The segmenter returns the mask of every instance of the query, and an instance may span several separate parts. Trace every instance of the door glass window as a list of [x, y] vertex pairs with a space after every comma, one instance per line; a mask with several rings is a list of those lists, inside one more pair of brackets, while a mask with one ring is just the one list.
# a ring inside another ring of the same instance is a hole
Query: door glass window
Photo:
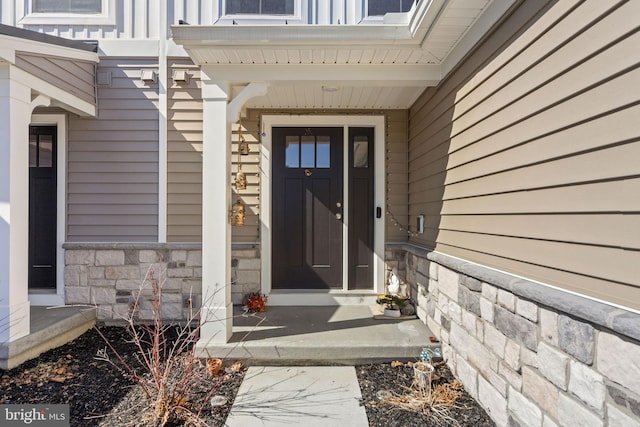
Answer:
[[301, 167], [306, 168], [315, 168], [315, 136], [301, 136]]
[[354, 136], [353, 156], [354, 168], [368, 168], [369, 146], [369, 142], [367, 136]]
[[53, 139], [51, 135], [30, 135], [29, 144], [29, 167], [53, 167]]
[[330, 168], [330, 137], [325, 135], [326, 136], [318, 136], [316, 143], [316, 168]]
[[300, 161], [299, 159], [300, 155], [300, 151], [299, 136], [287, 136], [286, 139], [285, 164], [287, 168], [300, 168]]
[[29, 144], [29, 166], [32, 167], [37, 167], [37, 136], [35, 135], [30, 135]]
[[288, 168], [331, 168], [331, 138], [327, 135], [318, 135], [308, 134], [303, 136], [293, 135], [286, 136], [285, 141], [285, 166]]

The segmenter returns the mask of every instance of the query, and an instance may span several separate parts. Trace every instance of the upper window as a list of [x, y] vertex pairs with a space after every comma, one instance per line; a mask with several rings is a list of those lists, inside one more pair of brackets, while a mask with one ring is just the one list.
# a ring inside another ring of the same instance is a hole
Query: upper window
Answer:
[[116, 0], [30, 0], [28, 8], [24, 17], [20, 20], [20, 24], [27, 25], [60, 25], [64, 26], [73, 25], [87, 26], [88, 25], [116, 25]]
[[32, 12], [37, 13], [62, 13], [85, 14], [97, 14], [102, 13], [102, 0], [33, 0], [32, 5]]
[[368, 16], [381, 16], [387, 13], [398, 13], [409, 12], [414, 3], [416, 3], [420, 0], [368, 0]]
[[294, 0], [226, 0], [226, 14], [243, 14], [266, 15], [294, 15]]

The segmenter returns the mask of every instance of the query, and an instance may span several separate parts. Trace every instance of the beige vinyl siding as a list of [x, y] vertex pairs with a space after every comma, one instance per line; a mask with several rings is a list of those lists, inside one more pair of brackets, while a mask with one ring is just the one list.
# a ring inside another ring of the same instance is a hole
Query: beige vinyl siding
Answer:
[[96, 106], [95, 79], [95, 70], [96, 64], [93, 62], [83, 61], [44, 55], [33, 55], [23, 52], [16, 52], [15, 65], [34, 76], [80, 98], [82, 100]]
[[68, 167], [67, 241], [102, 242], [129, 242], [158, 241], [158, 93], [157, 84], [148, 85], [140, 80], [140, 69], [145, 68], [157, 69], [157, 62], [150, 60], [128, 60], [102, 58], [98, 69], [112, 72], [112, 82], [110, 87], [98, 87], [98, 118], [81, 118], [69, 115], [68, 144]]
[[[169, 58], [167, 90], [168, 107], [167, 146], [168, 173], [167, 178], [167, 241], [172, 242], [200, 242], [202, 231], [202, 124], [203, 118], [200, 81], [200, 69], [187, 59]], [[176, 69], [187, 70], [189, 77], [188, 82], [174, 82], [171, 77]]]
[[[174, 69], [186, 69], [191, 77], [188, 83], [174, 83], [170, 80], [168, 86], [169, 123], [168, 128], [168, 234], [168, 242], [201, 242], [202, 212], [202, 104], [200, 96], [199, 70], [188, 59], [169, 60], [170, 76]], [[408, 110], [363, 111], [311, 110], [265, 110], [249, 109], [242, 121], [243, 136], [250, 146], [250, 154], [241, 157], [242, 169], [246, 174], [248, 183], [247, 189], [240, 192], [240, 198], [246, 209], [245, 226], [232, 227], [232, 239], [234, 243], [259, 243], [259, 220], [260, 152], [259, 125], [262, 114], [377, 114], [386, 116], [387, 160], [387, 207], [399, 221], [405, 224], [407, 212], [407, 198]], [[238, 159], [239, 123], [232, 125], [232, 184], [238, 169]], [[404, 241], [408, 236], [388, 221], [386, 233], [389, 240]], [[236, 202], [238, 193], [232, 187], [232, 200]]]
[[603, 300], [633, 308], [640, 309], [640, 169], [637, 160], [640, 156], [640, 92], [636, 90], [640, 83], [640, 41], [639, 2], [526, 2], [522, 2], [504, 22], [438, 87], [427, 90], [410, 110], [409, 175], [409, 214], [412, 222], [419, 213], [427, 215], [427, 231], [411, 241], [435, 250]]

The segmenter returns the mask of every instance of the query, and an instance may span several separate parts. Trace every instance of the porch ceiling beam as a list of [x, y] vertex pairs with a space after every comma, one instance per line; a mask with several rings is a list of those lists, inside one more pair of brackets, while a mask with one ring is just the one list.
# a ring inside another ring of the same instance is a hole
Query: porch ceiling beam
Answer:
[[351, 85], [360, 85], [364, 86], [379, 85], [407, 87], [416, 87], [425, 86], [425, 82], [431, 81], [438, 82], [441, 78], [441, 69], [439, 65], [415, 64], [407, 65], [403, 64], [375, 65], [299, 64], [275, 65], [263, 64], [217, 65], [202, 65], [203, 70], [207, 70], [207, 74], [214, 76], [218, 79], [230, 81], [251, 81], [290, 82], [295, 81], [306, 82], [311, 81], [330, 82], [347, 82]]
[[264, 83], [251, 83], [243, 89], [227, 106], [227, 121], [234, 124], [240, 117], [243, 107], [248, 100], [254, 97], [266, 95], [268, 89], [268, 85]]

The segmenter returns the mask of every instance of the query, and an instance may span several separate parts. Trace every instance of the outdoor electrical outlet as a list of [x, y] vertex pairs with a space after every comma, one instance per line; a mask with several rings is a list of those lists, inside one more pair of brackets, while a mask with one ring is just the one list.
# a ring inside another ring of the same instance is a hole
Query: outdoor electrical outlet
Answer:
[[417, 223], [416, 225], [417, 233], [422, 234], [424, 233], [424, 223], [425, 217], [423, 214], [419, 214], [417, 218]]
[[186, 298], [184, 302], [184, 306], [188, 308], [191, 307], [192, 303], [192, 302], [191, 298]]

